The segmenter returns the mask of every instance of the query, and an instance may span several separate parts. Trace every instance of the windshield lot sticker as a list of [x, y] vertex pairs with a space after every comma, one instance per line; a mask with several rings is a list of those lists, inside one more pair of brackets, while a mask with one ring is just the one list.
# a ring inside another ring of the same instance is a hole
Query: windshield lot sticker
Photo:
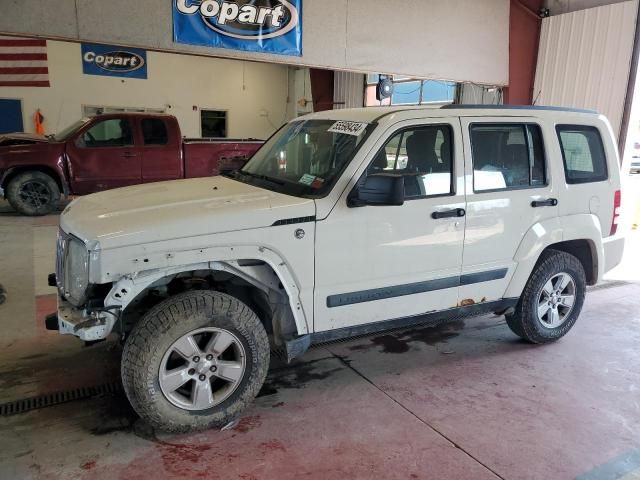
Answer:
[[328, 130], [328, 132], [336, 133], [340, 133], [349, 135], [358, 136], [362, 134], [366, 128], [368, 124], [367, 123], [350, 121], [336, 121]]
[[305, 174], [299, 179], [299, 183], [301, 183], [305, 185], [309, 185], [309, 186], [313, 183], [316, 178], [314, 175], [309, 174]]

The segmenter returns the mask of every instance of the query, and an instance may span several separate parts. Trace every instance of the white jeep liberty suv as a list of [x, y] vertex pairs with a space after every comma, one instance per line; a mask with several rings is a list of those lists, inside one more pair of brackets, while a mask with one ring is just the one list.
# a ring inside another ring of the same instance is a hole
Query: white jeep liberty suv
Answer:
[[261, 389], [270, 363], [270, 347], [282, 348], [290, 359], [302, 354], [312, 344], [386, 329], [487, 313], [504, 314], [513, 333], [535, 344], [556, 341], [571, 329], [580, 313], [587, 285], [592, 285], [621, 260], [624, 239], [616, 233], [620, 202], [619, 158], [608, 121], [594, 112], [542, 107], [457, 106], [441, 108], [388, 107], [329, 111], [294, 119], [276, 132], [242, 169], [216, 177], [141, 185], [99, 193], [74, 200], [61, 215], [56, 270], [49, 280], [59, 291], [58, 312], [47, 317], [47, 327], [92, 343], [116, 332], [125, 340], [121, 369], [125, 392], [136, 411], [157, 428], [177, 432], [224, 425], [238, 417]]

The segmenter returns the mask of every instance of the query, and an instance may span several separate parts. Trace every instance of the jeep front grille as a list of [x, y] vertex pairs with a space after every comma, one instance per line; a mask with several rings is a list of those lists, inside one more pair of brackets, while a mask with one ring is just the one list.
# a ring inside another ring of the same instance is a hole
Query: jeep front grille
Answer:
[[65, 295], [65, 272], [66, 256], [68, 252], [68, 246], [70, 237], [60, 228], [58, 232], [56, 254], [56, 282], [59, 293], [63, 296]]

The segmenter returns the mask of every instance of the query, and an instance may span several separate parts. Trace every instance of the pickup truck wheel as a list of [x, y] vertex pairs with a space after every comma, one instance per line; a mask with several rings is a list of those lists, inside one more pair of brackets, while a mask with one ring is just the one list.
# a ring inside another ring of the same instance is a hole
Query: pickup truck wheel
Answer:
[[22, 172], [17, 175], [8, 184], [6, 195], [9, 202], [14, 209], [23, 215], [32, 216], [40, 216], [48, 214], [54, 211], [60, 199], [60, 190], [55, 180], [48, 175], [38, 171]]
[[574, 256], [565, 252], [549, 249], [543, 253], [528, 281], [513, 314], [506, 316], [507, 324], [514, 333], [527, 341], [538, 344], [552, 342], [564, 336], [574, 325], [581, 311], [584, 301], [586, 289], [586, 279], [583, 267], [579, 260]]
[[135, 411], [153, 426], [164, 431], [178, 433], [223, 426], [234, 420], [253, 400], [263, 385], [268, 369], [270, 353], [269, 341], [264, 327], [254, 312], [238, 299], [220, 292], [203, 290], [182, 293], [166, 300], [150, 310], [133, 329], [125, 344], [122, 360], [121, 371], [125, 391]]

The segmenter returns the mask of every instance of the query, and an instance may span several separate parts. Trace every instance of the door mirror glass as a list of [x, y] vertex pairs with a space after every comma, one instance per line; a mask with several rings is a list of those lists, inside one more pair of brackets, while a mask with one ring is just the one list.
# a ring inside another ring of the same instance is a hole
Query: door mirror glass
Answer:
[[368, 205], [375, 206], [396, 206], [403, 205], [405, 193], [404, 188], [404, 179], [402, 175], [381, 173], [379, 174], [367, 175], [362, 183], [356, 187], [349, 197], [348, 202], [348, 207], [356, 207]]

